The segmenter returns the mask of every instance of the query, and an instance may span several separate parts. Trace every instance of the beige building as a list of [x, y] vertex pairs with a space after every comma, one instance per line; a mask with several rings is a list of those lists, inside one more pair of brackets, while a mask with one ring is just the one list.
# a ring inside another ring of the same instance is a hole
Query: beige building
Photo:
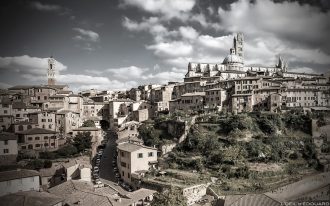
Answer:
[[31, 113], [28, 115], [29, 119], [29, 122], [32, 123], [36, 124], [36, 127], [49, 130], [56, 131], [56, 115], [54, 112], [50, 112], [45, 111], [41, 112], [37, 112]]
[[40, 187], [40, 181], [39, 172], [33, 170], [17, 169], [19, 170], [14, 170], [10, 171], [0, 172], [0, 196], [23, 191], [39, 191]]
[[118, 152], [117, 163], [120, 175], [123, 180], [135, 188], [137, 186], [133, 184], [132, 178], [138, 179], [146, 172], [157, 163], [157, 149], [155, 148], [144, 146], [144, 145], [127, 142], [128, 143], [119, 144], [117, 147]]
[[16, 160], [18, 153], [18, 146], [17, 142], [18, 138], [17, 135], [10, 133], [4, 132], [0, 132], [0, 164], [2, 165], [14, 163], [16, 162]]
[[58, 149], [59, 143], [58, 133], [54, 131], [40, 128], [33, 128], [20, 132], [18, 132], [18, 140], [19, 150], [39, 150], [43, 151], [48, 150], [56, 150]]
[[159, 87], [155, 88], [151, 90], [150, 99], [151, 104], [155, 107], [153, 108], [155, 112], [165, 111], [169, 111], [169, 101], [173, 99], [172, 98], [173, 89], [175, 85], [173, 84], [168, 84], [170, 85], [166, 85]]
[[210, 109], [211, 110], [213, 109], [217, 111], [222, 111], [223, 109], [223, 107], [227, 107], [228, 103], [227, 98], [227, 92], [225, 89], [221, 88], [212, 88], [214, 89], [209, 89], [205, 91], [205, 102], [206, 108]]
[[204, 109], [205, 97], [205, 92], [196, 92], [192, 93], [188, 93], [181, 95], [181, 98], [175, 100], [171, 100], [170, 102], [169, 109], [170, 112], [173, 112], [177, 110], [181, 110], [186, 112], [191, 111], [189, 112], [195, 111], [199, 111]]

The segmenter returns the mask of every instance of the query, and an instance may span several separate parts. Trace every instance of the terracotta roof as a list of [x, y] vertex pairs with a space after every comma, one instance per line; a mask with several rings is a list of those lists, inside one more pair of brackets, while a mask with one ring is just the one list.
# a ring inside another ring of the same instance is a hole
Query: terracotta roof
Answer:
[[47, 192], [28, 191], [26, 192], [20, 192], [7, 195], [0, 197], [0, 201], [2, 205], [11, 206], [52, 206], [64, 201], [64, 198], [59, 197], [55, 195], [51, 194]]
[[11, 140], [17, 140], [17, 136], [15, 134], [6, 132], [1, 132], [0, 135], [0, 141]]
[[17, 169], [19, 170], [15, 170], [0, 172], [0, 182], [11, 180], [17, 179], [31, 177], [38, 176], [41, 174], [37, 171], [33, 170]]
[[227, 198], [229, 199], [231, 198], [227, 197], [225, 199], [225, 205], [223, 206], [252, 206], [250, 205], [257, 206], [279, 206], [282, 204], [276, 200], [275, 200], [264, 194], [246, 194], [233, 200], [227, 201]]
[[51, 130], [39, 128], [31, 128], [33, 129], [24, 130], [26, 131], [16, 132], [19, 134], [56, 134], [57, 132]]

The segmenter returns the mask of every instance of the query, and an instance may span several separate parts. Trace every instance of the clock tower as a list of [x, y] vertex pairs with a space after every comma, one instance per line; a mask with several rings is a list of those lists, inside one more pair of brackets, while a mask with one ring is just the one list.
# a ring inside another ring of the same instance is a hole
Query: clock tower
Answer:
[[56, 84], [55, 73], [55, 59], [51, 56], [48, 60], [48, 70], [47, 75], [48, 81], [48, 85], [54, 85]]

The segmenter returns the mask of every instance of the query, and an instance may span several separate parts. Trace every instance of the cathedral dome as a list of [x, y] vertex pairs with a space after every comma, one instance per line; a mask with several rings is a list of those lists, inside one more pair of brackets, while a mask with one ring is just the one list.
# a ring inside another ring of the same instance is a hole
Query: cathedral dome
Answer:
[[234, 48], [230, 49], [230, 54], [223, 60], [223, 64], [243, 64], [243, 59], [239, 56], [235, 54], [235, 50], [233, 49]]

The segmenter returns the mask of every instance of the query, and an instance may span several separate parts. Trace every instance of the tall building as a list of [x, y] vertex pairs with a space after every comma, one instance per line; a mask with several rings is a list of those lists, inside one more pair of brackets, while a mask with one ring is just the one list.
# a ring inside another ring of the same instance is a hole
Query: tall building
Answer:
[[55, 73], [55, 59], [51, 56], [48, 60], [48, 70], [47, 74], [48, 80], [48, 85], [54, 85], [56, 84]]
[[244, 38], [242, 33], [238, 33], [234, 38], [234, 42], [233, 45], [235, 50], [235, 54], [242, 58], [243, 61], [244, 59], [244, 52], [243, 48], [244, 42]]

